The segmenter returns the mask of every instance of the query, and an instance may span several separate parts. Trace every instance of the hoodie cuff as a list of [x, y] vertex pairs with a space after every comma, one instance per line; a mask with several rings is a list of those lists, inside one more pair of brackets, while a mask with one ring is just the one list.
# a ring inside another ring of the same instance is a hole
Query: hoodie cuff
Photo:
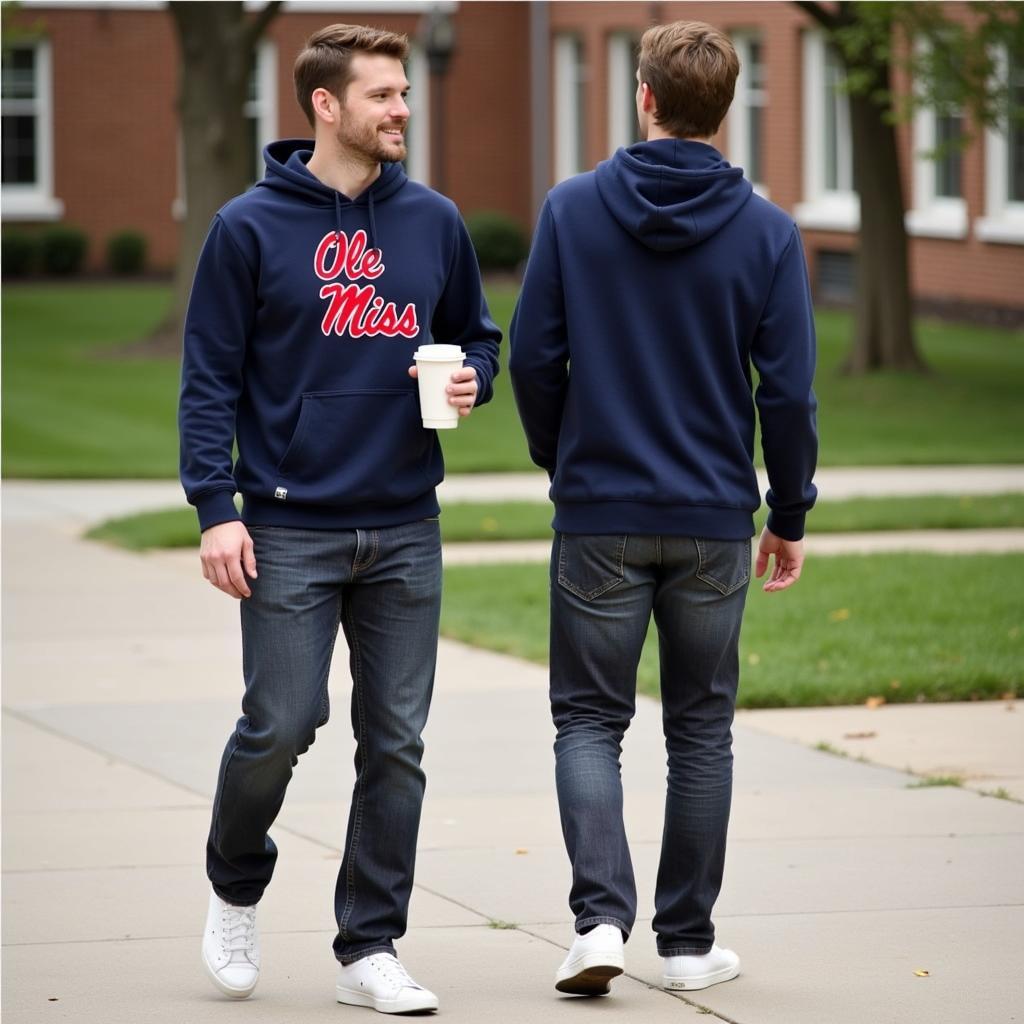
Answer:
[[216, 490], [205, 494], [197, 498], [194, 503], [197, 511], [201, 531], [224, 522], [237, 521], [241, 518], [235, 505], [233, 492], [228, 490]]
[[493, 384], [488, 372], [482, 368], [481, 364], [468, 355], [464, 362], [464, 365], [473, 367], [476, 371], [478, 386], [478, 392], [474, 407], [480, 406], [490, 401], [493, 395]]
[[775, 511], [771, 511], [768, 516], [766, 526], [769, 531], [784, 540], [791, 541], [798, 541], [803, 539], [804, 534], [806, 513], [782, 513]]

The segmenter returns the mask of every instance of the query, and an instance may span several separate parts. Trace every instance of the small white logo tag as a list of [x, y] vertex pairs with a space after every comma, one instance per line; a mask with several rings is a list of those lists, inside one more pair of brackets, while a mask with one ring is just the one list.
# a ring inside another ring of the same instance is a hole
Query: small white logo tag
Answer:
[[286, 488], [282, 487], [278, 487], [275, 491], [275, 499], [286, 500], [288, 492]]

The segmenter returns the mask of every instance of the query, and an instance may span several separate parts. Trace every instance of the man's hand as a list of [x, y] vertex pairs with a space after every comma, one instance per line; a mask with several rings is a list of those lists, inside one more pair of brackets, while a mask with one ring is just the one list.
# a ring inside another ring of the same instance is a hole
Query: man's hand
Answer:
[[[470, 366], [461, 368], [453, 373], [447, 386], [449, 404], [457, 407], [459, 416], [464, 417], [469, 416], [475, 405], [479, 386], [476, 377], [476, 369]], [[415, 379], [418, 375], [416, 365], [409, 367], [409, 375]]]
[[257, 570], [252, 539], [241, 521], [230, 521], [210, 527], [202, 533], [200, 552], [203, 576], [217, 588], [237, 599], [252, 596], [245, 577], [257, 578]]
[[786, 541], [764, 528], [759, 540], [756, 568], [756, 577], [760, 578], [765, 572], [768, 566], [770, 556], [774, 554], [774, 567], [763, 588], [766, 593], [783, 590], [794, 584], [800, 577], [804, 558], [803, 541]]

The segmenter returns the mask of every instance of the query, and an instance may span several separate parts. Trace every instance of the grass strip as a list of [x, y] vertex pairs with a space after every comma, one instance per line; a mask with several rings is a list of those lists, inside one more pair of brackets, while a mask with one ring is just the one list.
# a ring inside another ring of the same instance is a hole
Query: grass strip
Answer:
[[[813, 533], [889, 531], [894, 530], [997, 528], [1024, 528], [1024, 493], [986, 496], [861, 499], [822, 503], [812, 511], [807, 524]], [[552, 510], [548, 503], [514, 502], [454, 503], [444, 506], [441, 522], [445, 542], [530, 540], [550, 538]], [[186, 508], [139, 514], [106, 522], [90, 531], [89, 537], [134, 550], [193, 546], [199, 537], [194, 511]], [[766, 515], [763, 508], [756, 517], [757, 530], [762, 527]]]
[[[1021, 691], [1024, 660], [1024, 555], [909, 555], [841, 556], [809, 561], [799, 585], [780, 594], [766, 595], [752, 583], [741, 639], [741, 679], [738, 706], [752, 708], [860, 704], [874, 697], [891, 702], [946, 701], [994, 698]], [[441, 631], [445, 636], [546, 664], [548, 652], [548, 576], [544, 565], [450, 567], [446, 572]], [[639, 687], [644, 693], [658, 695], [657, 635], [652, 627], [639, 664]]]

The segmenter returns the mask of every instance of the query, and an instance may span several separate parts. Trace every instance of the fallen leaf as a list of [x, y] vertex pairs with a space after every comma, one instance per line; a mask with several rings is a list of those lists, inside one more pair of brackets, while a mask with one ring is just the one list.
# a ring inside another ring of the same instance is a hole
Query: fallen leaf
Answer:
[[528, 854], [528, 849], [524, 848], [517, 848], [515, 851], [516, 855], [524, 855]]
[[873, 731], [861, 731], [859, 732], [852, 732], [844, 733], [844, 738], [849, 739], [862, 739], [875, 738], [878, 734]]
[[901, 681], [898, 679], [893, 679], [890, 683], [890, 688], [894, 690], [901, 688]]
[[759, 654], [755, 653], [748, 654], [748, 661], [749, 665], [754, 666], [758, 665], [761, 659]]
[[927, 977], [931, 976], [929, 970], [919, 969], [914, 971], [915, 976], [920, 977]]
[[1002, 699], [1006, 701], [1014, 701], [1016, 698], [1016, 693], [1012, 691], [1009, 691], [1002, 694]]
[[884, 696], [877, 695], [875, 696], [870, 696], [866, 699], [865, 704], [866, 707], [873, 710], [878, 708], [886, 703]]
[[498, 521], [492, 517], [486, 517], [481, 520], [480, 526], [484, 532], [496, 532], [499, 527]]
[[852, 614], [848, 608], [838, 608], [828, 614], [829, 621], [834, 622], [840, 622], [848, 620]]

